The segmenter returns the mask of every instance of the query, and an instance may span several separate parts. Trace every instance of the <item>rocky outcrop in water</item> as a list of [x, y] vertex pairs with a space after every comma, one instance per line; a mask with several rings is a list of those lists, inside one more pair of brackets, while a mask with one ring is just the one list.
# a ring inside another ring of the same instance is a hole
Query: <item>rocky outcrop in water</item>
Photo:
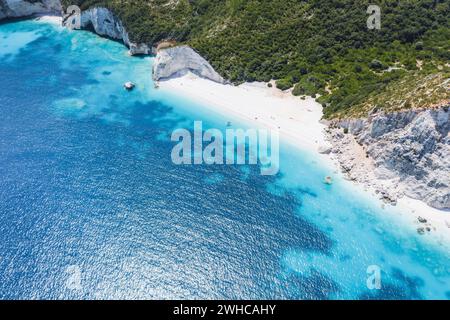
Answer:
[[168, 79], [181, 76], [189, 72], [191, 72], [203, 78], [211, 80], [220, 83], [225, 83], [224, 79], [219, 75], [207, 61], [191, 48], [187, 46], [179, 46], [175, 47], [158, 50], [153, 69], [153, 77], [156, 81]]
[[54, 13], [59, 14], [62, 12], [62, 8], [61, 4], [59, 0], [38, 0], [40, 1], [33, 0], [29, 1], [19, 0], [0, 0], [0, 19], [25, 17], [30, 16], [37, 14]]
[[[430, 206], [440, 209], [450, 209], [450, 111], [448, 106], [439, 109], [415, 110], [386, 114], [382, 112], [371, 114], [367, 119], [356, 119], [335, 121], [332, 125], [338, 128], [329, 130], [329, 136], [334, 146], [333, 151], [344, 169], [352, 179], [375, 187], [382, 198], [392, 202], [403, 195], [426, 202]], [[343, 132], [342, 127], [347, 133]]]

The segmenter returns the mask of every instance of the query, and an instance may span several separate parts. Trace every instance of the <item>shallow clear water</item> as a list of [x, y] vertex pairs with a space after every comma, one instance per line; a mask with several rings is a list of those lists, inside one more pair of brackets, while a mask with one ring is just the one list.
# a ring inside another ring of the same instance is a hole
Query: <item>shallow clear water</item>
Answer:
[[[450, 299], [450, 255], [444, 246], [432, 245], [416, 233], [413, 227], [402, 225], [393, 209], [381, 210], [380, 204], [353, 189], [348, 183], [339, 179], [330, 187], [322, 183], [323, 177], [332, 173], [330, 169], [316, 162], [312, 156], [285, 145], [281, 147], [281, 172], [276, 176], [261, 176], [256, 166], [177, 166], [172, 164], [170, 154], [173, 144], [169, 139], [173, 128], [192, 127], [193, 120], [203, 120], [205, 126], [225, 128], [227, 121], [239, 126], [237, 119], [224, 119], [183, 98], [154, 89], [150, 80], [152, 58], [131, 58], [121, 44], [81, 31], [73, 32], [48, 24], [31, 21], [0, 24], [0, 298], [226, 298], [328, 299], [357, 298], [419, 299], [426, 298]], [[367, 269], [371, 264], [381, 267], [381, 290], [369, 290], [366, 285]], [[137, 83], [137, 89], [129, 93], [121, 88], [128, 79]]]

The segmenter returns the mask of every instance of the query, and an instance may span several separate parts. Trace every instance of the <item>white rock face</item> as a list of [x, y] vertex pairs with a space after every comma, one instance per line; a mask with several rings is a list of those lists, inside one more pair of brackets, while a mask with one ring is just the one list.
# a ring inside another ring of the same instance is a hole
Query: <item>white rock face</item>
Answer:
[[153, 77], [156, 81], [168, 79], [184, 75], [189, 72], [191, 72], [203, 78], [211, 80], [220, 83], [225, 83], [224, 79], [219, 75], [207, 61], [191, 48], [187, 46], [179, 46], [170, 48], [159, 50], [157, 54], [153, 68]]
[[121, 21], [115, 18], [111, 11], [105, 8], [93, 8], [82, 12], [81, 17], [81, 28], [89, 28], [91, 25], [97, 34], [108, 37], [114, 39], [123, 40], [128, 40], [128, 35], [122, 25]]
[[[176, 47], [160, 50], [157, 54], [153, 71], [153, 76], [155, 80], [160, 80], [183, 75], [190, 71], [199, 76], [220, 83], [225, 83], [224, 79], [215, 71], [209, 63], [191, 48], [187, 46]], [[102, 7], [97, 7], [86, 10], [81, 13], [81, 29], [92, 29], [99, 35], [122, 41], [129, 47], [131, 55], [146, 54], [150, 54], [154, 53], [152, 46], [144, 43], [136, 43], [130, 42], [128, 34], [122, 23], [109, 9]], [[40, 0], [32, 3], [21, 0], [0, 0], [0, 19], [11, 17], [20, 17], [43, 13], [63, 13], [60, 0]], [[64, 15], [63, 24], [67, 26], [72, 21], [67, 18], [71, 15]]]
[[135, 43], [130, 42], [128, 34], [122, 23], [109, 9], [100, 7], [98, 8], [94, 8], [81, 12], [81, 26], [83, 30], [92, 27], [97, 34], [118, 40], [122, 40], [129, 48], [132, 55], [145, 54], [151, 54], [151, 49], [148, 45]]
[[0, 0], [0, 20], [6, 18], [13, 18], [29, 16], [36, 14], [53, 13], [61, 14], [62, 9], [60, 0], [42, 0], [34, 2], [29, 2], [22, 0]]
[[[130, 43], [128, 34], [123, 26], [121, 21], [108, 9], [99, 7], [86, 10], [81, 13], [81, 27], [85, 29], [91, 26], [97, 34], [119, 40], [122, 40], [130, 49], [130, 54], [134, 55], [143, 54], [152, 54], [151, 46], [143, 43]], [[0, 0], [0, 19], [32, 16], [36, 14], [43, 14], [50, 13], [59, 15], [64, 13], [60, 0], [40, 0], [32, 2], [21, 0]], [[63, 24], [66, 25], [67, 21], [63, 20]], [[69, 17], [66, 14], [64, 18]]]
[[[346, 120], [335, 123], [340, 127], [347, 128], [350, 134], [346, 135], [342, 133], [342, 129], [331, 133], [331, 139], [334, 145], [333, 153], [337, 154], [343, 168], [356, 180], [370, 184], [378, 189], [384, 197], [393, 200], [403, 195], [416, 199], [422, 200], [431, 206], [440, 209], [450, 209], [450, 111], [448, 107], [432, 110], [419, 110], [400, 112], [389, 114], [379, 113], [371, 116], [367, 119]], [[373, 166], [373, 177], [367, 172], [368, 168], [363, 166], [361, 158], [355, 157], [351, 147], [352, 139], [365, 151]], [[371, 178], [389, 181], [390, 188], [374, 182]]]

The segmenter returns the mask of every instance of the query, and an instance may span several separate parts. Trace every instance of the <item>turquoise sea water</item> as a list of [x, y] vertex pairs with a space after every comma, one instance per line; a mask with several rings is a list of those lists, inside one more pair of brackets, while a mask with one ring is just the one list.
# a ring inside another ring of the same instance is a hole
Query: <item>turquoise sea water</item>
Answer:
[[[379, 204], [337, 177], [332, 187], [322, 183], [324, 176], [334, 174], [311, 155], [286, 145], [281, 148], [280, 173], [276, 176], [261, 176], [256, 166], [177, 166], [172, 164], [170, 134], [174, 128], [192, 127], [194, 120], [202, 120], [205, 127], [225, 128], [229, 120], [235, 127], [246, 126], [235, 119], [225, 119], [180, 96], [154, 89], [151, 79], [151, 58], [129, 57], [123, 45], [83, 31], [72, 32], [49, 24], [31, 21], [0, 24], [0, 298], [129, 298], [354, 299], [380, 298], [391, 299], [450, 299], [450, 254], [447, 246], [432, 243], [396, 218], [394, 208], [381, 209]], [[368, 290], [366, 268], [375, 264], [381, 268], [381, 290]], [[136, 90], [127, 93], [121, 86], [129, 79], [137, 84]]]

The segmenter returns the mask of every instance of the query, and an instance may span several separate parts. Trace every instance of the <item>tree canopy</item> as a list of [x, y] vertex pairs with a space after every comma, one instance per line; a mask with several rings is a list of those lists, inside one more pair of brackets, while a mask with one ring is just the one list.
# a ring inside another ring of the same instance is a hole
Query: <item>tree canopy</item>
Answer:
[[[326, 118], [342, 115], [383, 92], [389, 93], [389, 88], [409, 77], [420, 79], [439, 73], [444, 80], [449, 78], [450, 44], [450, 0], [376, 0], [381, 8], [381, 29], [369, 30], [366, 23], [369, 16], [366, 11], [372, 0], [165, 0], [70, 0], [71, 4], [77, 4], [83, 9], [95, 6], [103, 6], [109, 8], [122, 20], [130, 35], [132, 41], [154, 44], [162, 40], [173, 40], [190, 45], [209, 61], [221, 75], [233, 82], [277, 80], [277, 86], [284, 90], [292, 88], [293, 95], [316, 95], [323, 105]], [[449, 99], [448, 90], [435, 95], [436, 100]]]

